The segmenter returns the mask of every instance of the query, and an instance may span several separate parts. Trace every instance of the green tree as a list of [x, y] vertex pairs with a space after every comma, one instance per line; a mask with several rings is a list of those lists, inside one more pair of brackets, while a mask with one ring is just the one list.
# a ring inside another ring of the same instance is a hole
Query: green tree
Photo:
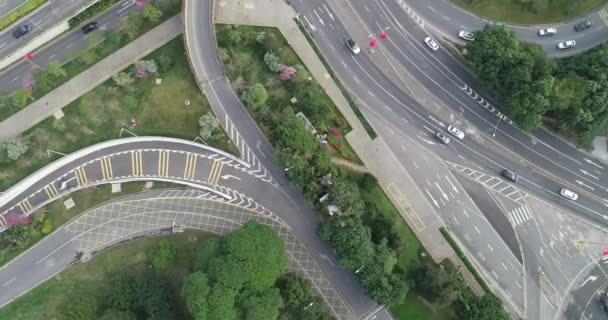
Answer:
[[149, 3], [144, 6], [143, 12], [143, 16], [149, 21], [154, 23], [155, 22], [159, 20], [162, 15], [162, 12], [158, 7], [151, 3]]
[[182, 288], [182, 296], [186, 302], [189, 311], [195, 320], [204, 320], [208, 319], [208, 307], [207, 302], [210, 290], [208, 276], [200, 271], [188, 275], [184, 280]]
[[207, 272], [210, 262], [213, 258], [219, 256], [221, 253], [221, 238], [213, 238], [208, 240], [207, 240], [195, 248], [193, 258], [193, 270]]
[[266, 90], [262, 84], [257, 83], [245, 90], [242, 95], [242, 99], [244, 100], [248, 107], [253, 108], [251, 109], [256, 110], [260, 107], [265, 104], [268, 98], [268, 94]]
[[277, 319], [279, 315], [279, 308], [282, 304], [281, 296], [278, 289], [274, 288], [269, 288], [260, 293], [246, 297], [241, 303], [245, 312], [245, 319], [250, 320], [268, 320]]
[[173, 243], [167, 239], [161, 239], [157, 244], [153, 251], [151, 261], [151, 265], [156, 269], [164, 269], [170, 266], [175, 263], [177, 253], [175, 247]]
[[452, 278], [449, 272], [445, 270], [442, 265], [436, 265], [428, 261], [426, 261], [411, 274], [411, 278], [415, 284], [416, 291], [420, 293], [428, 300], [434, 302], [442, 302], [447, 301], [453, 297], [454, 291]]
[[32, 94], [32, 90], [25, 88], [20, 88], [16, 90], [10, 95], [10, 101], [11, 105], [17, 108], [22, 108], [26, 106], [29, 102], [33, 100]]
[[287, 307], [294, 310], [306, 305], [309, 301], [311, 296], [310, 292], [311, 288], [311, 281], [296, 273], [286, 273], [279, 279], [278, 284], [282, 298]]
[[144, 17], [141, 13], [137, 12], [131, 12], [128, 16], [128, 18], [123, 21], [119, 29], [121, 34], [126, 35], [130, 39], [132, 39], [140, 33], [144, 23]]
[[123, 87], [127, 87], [133, 84], [135, 80], [131, 74], [126, 72], [119, 72], [112, 77], [112, 79], [118, 86]]
[[122, 34], [117, 31], [118, 30], [112, 29], [107, 29], [104, 34], [105, 42], [107, 44], [110, 46], [115, 47], [119, 45], [122, 40]]
[[40, 71], [34, 75], [36, 86], [36, 88], [45, 92], [49, 90], [54, 86], [55, 86], [55, 82], [52, 77], [49, 73], [44, 71]]
[[244, 284], [250, 290], [258, 291], [266, 289], [273, 286], [276, 280], [283, 272], [287, 266], [288, 261], [285, 244], [276, 231], [268, 226], [260, 224], [254, 221], [249, 221], [241, 228], [224, 237], [223, 241], [223, 250], [225, 253], [226, 261], [234, 261], [240, 265], [240, 272], [248, 276]]
[[128, 311], [124, 311], [113, 309], [107, 309], [109, 310], [105, 310], [99, 320], [137, 320], [137, 319], [136, 315], [132, 312]]
[[269, 69], [269, 70], [273, 72], [278, 72], [282, 70], [283, 64], [282, 65], [279, 58], [274, 52], [270, 51], [267, 51], [264, 56], [264, 62]]
[[97, 319], [96, 315], [98, 307], [98, 303], [95, 297], [88, 295], [73, 297], [71, 299], [67, 299], [59, 308], [59, 313], [58, 320], [93, 320]]
[[580, 108], [584, 100], [585, 99], [592, 84], [583, 78], [573, 73], [570, 73], [564, 77], [556, 79], [551, 98], [551, 102], [552, 110], [557, 111], [561, 111]]
[[305, 122], [294, 114], [290, 114], [278, 125], [278, 144], [297, 154], [306, 154], [313, 150], [317, 145], [316, 139], [306, 128]]
[[334, 319], [330, 313], [324, 301], [321, 297], [317, 296], [312, 296], [310, 303], [306, 304], [297, 314], [296, 319], [303, 320], [330, 320]]
[[53, 229], [53, 225], [52, 221], [49, 217], [45, 217], [43, 221], [43, 224], [41, 229], [41, 233], [45, 234], [49, 234]]
[[19, 246], [25, 243], [30, 240], [31, 236], [31, 229], [30, 225], [14, 225], [3, 233], [3, 238], [13, 246]]
[[233, 320], [237, 319], [237, 315], [235, 305], [236, 302], [235, 299], [237, 292], [235, 289], [229, 288], [224, 287], [220, 285], [215, 285], [212, 289], [207, 301], [208, 307], [209, 305], [208, 319], [214, 319]]
[[61, 63], [57, 60], [50, 60], [46, 67], [46, 72], [53, 77], [56, 78], [66, 77], [67, 76], [67, 72], [63, 67]]
[[158, 56], [158, 65], [159, 69], [161, 72], [165, 72], [169, 70], [173, 65], [174, 64], [173, 60], [171, 56], [165, 53], [162, 54]]
[[497, 297], [490, 293], [485, 294], [483, 297], [479, 298], [471, 293], [465, 293], [458, 298], [457, 309], [459, 314], [465, 319], [488, 320], [506, 320], [511, 319], [507, 312], [504, 309], [501, 302]]
[[220, 128], [220, 124], [216, 116], [210, 112], [207, 112], [200, 117], [198, 122], [200, 127], [199, 133], [202, 139], [205, 140], [212, 139], [216, 139], [220, 137], [222, 132]]
[[371, 234], [369, 228], [356, 219], [341, 222], [331, 223], [325, 223], [321, 225], [319, 232], [321, 239], [329, 243], [340, 257], [340, 265], [346, 269], [354, 271], [363, 266], [365, 268], [371, 264], [374, 258], [374, 245], [371, 239]]
[[329, 192], [329, 197], [331, 202], [339, 207], [340, 211], [344, 214], [359, 216], [362, 214], [365, 208], [357, 184], [344, 177], [339, 177], [334, 179], [332, 187]]

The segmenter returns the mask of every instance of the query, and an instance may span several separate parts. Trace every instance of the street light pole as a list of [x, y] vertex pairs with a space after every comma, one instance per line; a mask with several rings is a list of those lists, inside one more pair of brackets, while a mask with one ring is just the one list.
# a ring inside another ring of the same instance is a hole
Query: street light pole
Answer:
[[284, 169], [285, 173], [286, 172], [291, 169], [295, 167], [295, 165]]
[[497, 128], [499, 124], [502, 119], [503, 115], [501, 115], [497, 118], [499, 118], [497, 122], [494, 127], [493, 134], [492, 132], [492, 137], [495, 137], [495, 135]]
[[313, 304], [314, 306], [314, 302], [311, 302], [311, 303], [307, 305], [304, 309], [305, 310], [312, 306]]
[[355, 274], [357, 274], [363, 269], [364, 265], [363, 265], [355, 271]]

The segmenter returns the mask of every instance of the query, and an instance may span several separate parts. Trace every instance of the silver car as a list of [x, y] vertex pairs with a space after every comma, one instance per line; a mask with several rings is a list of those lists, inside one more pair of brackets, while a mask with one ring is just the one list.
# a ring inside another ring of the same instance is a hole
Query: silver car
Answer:
[[566, 188], [562, 188], [560, 191], [560, 195], [570, 200], [574, 201], [578, 199], [578, 194], [573, 191]]
[[434, 39], [430, 37], [426, 37], [424, 40], [424, 41], [431, 50], [436, 51], [439, 49], [439, 45], [437, 43]]
[[444, 144], [449, 144], [450, 140], [450, 138], [444, 133], [440, 131], [437, 131], [435, 134], [435, 138], [436, 138]]
[[447, 131], [451, 134], [459, 139], [463, 139], [465, 135], [464, 132], [463, 132], [457, 128], [451, 125], [449, 127], [448, 125]]
[[458, 34], [459, 37], [467, 41], [474, 41], [474, 34], [472, 32], [464, 31], [465, 30], [461, 31]]
[[576, 44], [575, 40], [566, 40], [568, 41], [563, 41], [558, 43], [557, 46], [558, 49], [562, 50], [564, 49], [568, 49], [574, 47]]
[[552, 27], [549, 28], [541, 29], [538, 31], [538, 35], [541, 36], [549, 36], [554, 35], [557, 33], [557, 29]]

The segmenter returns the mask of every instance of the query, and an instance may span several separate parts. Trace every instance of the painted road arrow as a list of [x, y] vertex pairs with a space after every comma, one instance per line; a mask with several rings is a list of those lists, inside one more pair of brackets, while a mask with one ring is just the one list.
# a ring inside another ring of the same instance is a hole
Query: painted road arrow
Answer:
[[598, 177], [593, 175], [585, 170], [581, 169], [578, 170], [581, 171], [583, 174], [588, 175], [593, 178], [597, 180], [599, 180], [599, 178]]
[[585, 161], [588, 163], [601, 169], [603, 169], [603, 167], [597, 164], [591, 160], [586, 158], [584, 158], [584, 162]]
[[434, 199], [427, 189], [425, 189], [425, 190], [427, 194], [431, 199], [434, 205], [438, 208], [439, 208], [438, 202]]
[[575, 180], [577, 184], [581, 185], [582, 186], [586, 187], [592, 190], [596, 190], [594, 188], [588, 185], [581, 181], [577, 180]]

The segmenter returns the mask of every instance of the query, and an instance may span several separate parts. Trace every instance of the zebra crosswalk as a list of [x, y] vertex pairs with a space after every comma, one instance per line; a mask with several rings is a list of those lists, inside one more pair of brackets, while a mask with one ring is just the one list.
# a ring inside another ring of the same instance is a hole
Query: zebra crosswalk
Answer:
[[532, 213], [529, 207], [525, 205], [523, 205], [509, 212], [509, 219], [514, 226], [517, 226], [522, 224], [528, 221], [532, 218]]

